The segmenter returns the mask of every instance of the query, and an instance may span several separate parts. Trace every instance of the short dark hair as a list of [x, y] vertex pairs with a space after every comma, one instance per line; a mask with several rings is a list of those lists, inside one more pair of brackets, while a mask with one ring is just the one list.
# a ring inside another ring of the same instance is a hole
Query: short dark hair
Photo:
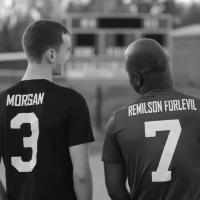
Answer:
[[43, 19], [35, 21], [28, 26], [25, 30], [22, 39], [22, 44], [23, 48], [29, 59], [38, 63], [40, 63], [42, 60], [43, 55], [45, 51], [49, 48], [54, 48], [57, 50], [62, 43], [63, 42], [62, 35], [63, 34], [69, 34], [69, 32], [65, 26], [62, 23], [55, 21]]

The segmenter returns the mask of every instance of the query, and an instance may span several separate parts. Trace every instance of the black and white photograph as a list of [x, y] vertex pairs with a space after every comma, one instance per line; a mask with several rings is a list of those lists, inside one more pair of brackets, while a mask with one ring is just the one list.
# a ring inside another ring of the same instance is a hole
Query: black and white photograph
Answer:
[[200, 200], [200, 0], [0, 0], [0, 200]]

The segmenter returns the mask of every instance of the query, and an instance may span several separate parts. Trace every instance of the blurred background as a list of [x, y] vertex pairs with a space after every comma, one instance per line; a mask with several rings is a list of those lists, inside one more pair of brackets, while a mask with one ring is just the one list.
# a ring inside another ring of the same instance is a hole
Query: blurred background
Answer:
[[[195, 96], [200, 96], [200, 0], [0, 0], [0, 91], [1, 91], [11, 86], [20, 80], [26, 68], [27, 63], [26, 58], [22, 51], [21, 38], [25, 28], [32, 21], [42, 18], [55, 19], [63, 22], [68, 28], [71, 33], [73, 45], [71, 59], [66, 65], [62, 75], [54, 75], [54, 82], [63, 86], [73, 88], [82, 94], [85, 98], [89, 106], [93, 128], [96, 140], [91, 146], [90, 150], [91, 154], [91, 163], [94, 180], [94, 200], [105, 200], [109, 199], [106, 193], [103, 176], [103, 167], [101, 161], [102, 146], [105, 135], [105, 127], [108, 120], [112, 113], [117, 109], [136, 99], [137, 95], [129, 85], [127, 76], [124, 69], [124, 51], [129, 44], [137, 39], [146, 37], [155, 39], [161, 44], [169, 56], [173, 75], [176, 88]], [[1, 168], [1, 175], [4, 173]]]

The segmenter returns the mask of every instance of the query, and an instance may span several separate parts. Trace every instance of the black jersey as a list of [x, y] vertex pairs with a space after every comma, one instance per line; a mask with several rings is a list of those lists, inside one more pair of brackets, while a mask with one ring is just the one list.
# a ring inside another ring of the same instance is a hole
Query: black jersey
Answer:
[[38, 80], [31, 80], [21, 81], [16, 85], [2, 93], [0, 97], [0, 154], [3, 158], [5, 164], [7, 193], [9, 200], [55, 200], [59, 199], [76, 200], [73, 184], [73, 170], [68, 147], [93, 141], [93, 135], [90, 123], [89, 111], [84, 98], [78, 93], [71, 89], [58, 86], [47, 80], [40, 79]]
[[102, 160], [106, 163], [113, 163], [125, 165], [126, 167], [130, 189], [131, 200], [200, 200], [200, 100], [196, 98], [171, 90], [172, 91], [154, 93], [142, 96], [133, 103], [113, 114], [108, 124], [107, 133], [104, 145], [103, 156]]

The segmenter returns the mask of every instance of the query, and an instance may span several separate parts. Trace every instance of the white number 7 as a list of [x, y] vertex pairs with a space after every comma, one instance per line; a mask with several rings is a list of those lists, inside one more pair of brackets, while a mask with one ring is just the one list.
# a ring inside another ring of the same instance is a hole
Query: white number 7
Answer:
[[152, 182], [166, 182], [171, 180], [171, 171], [168, 171], [173, 156], [179, 139], [181, 132], [181, 128], [180, 123], [178, 119], [173, 119], [175, 120], [169, 120], [153, 121], [145, 122], [145, 136], [148, 137], [156, 137], [156, 131], [164, 131], [168, 130], [170, 131], [163, 151], [161, 157], [157, 170], [152, 172]]

